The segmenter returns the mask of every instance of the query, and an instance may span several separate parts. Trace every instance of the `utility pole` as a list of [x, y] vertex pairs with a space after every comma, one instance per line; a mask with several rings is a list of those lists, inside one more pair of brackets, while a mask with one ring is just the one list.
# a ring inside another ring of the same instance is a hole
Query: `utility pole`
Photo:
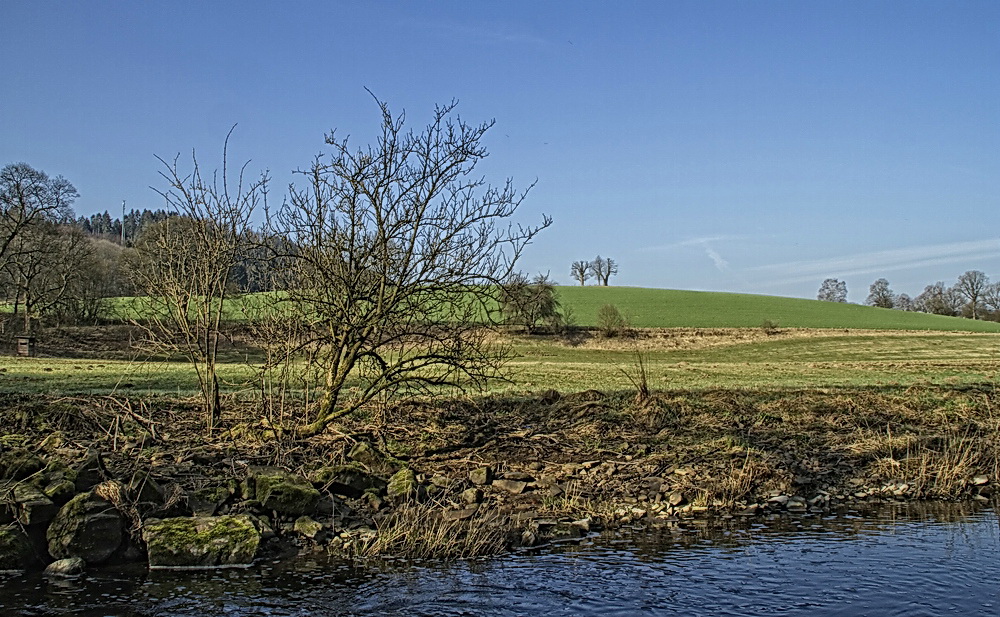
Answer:
[[126, 237], [125, 232], [125, 212], [126, 200], [123, 199], [122, 204], [121, 230], [121, 246], [124, 247], [125, 245], [125, 241]]

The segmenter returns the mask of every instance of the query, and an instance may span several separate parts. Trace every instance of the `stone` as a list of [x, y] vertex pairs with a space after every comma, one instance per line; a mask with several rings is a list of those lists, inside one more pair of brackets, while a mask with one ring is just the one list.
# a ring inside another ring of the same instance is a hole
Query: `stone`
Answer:
[[446, 510], [441, 513], [442, 520], [451, 522], [452, 521], [457, 521], [466, 520], [475, 515], [478, 510], [478, 507], [467, 508], [452, 510]]
[[34, 562], [29, 539], [17, 525], [5, 525], [0, 528], [0, 571], [9, 570], [22, 570], [27, 568]]
[[545, 466], [542, 462], [536, 461], [531, 462], [527, 465], [529, 469], [536, 472], [543, 470]]
[[74, 557], [70, 558], [62, 559], [53, 562], [46, 567], [43, 574], [48, 577], [68, 577], [77, 576], [83, 573], [86, 568], [86, 561], [79, 557]]
[[516, 480], [500, 479], [502, 480], [494, 480], [492, 486], [496, 487], [515, 495], [523, 493], [527, 486], [527, 482]]
[[971, 483], [975, 486], [980, 486], [988, 484], [990, 480], [989, 476], [985, 475], [978, 475], [973, 477]]
[[17, 511], [17, 521], [24, 525], [32, 525], [46, 523], [54, 519], [59, 510], [59, 506], [57, 505], [39, 489], [29, 484], [22, 483], [15, 486], [13, 490], [13, 496]]
[[334, 494], [350, 498], [357, 498], [370, 491], [381, 492], [386, 488], [386, 480], [370, 473], [356, 464], [341, 465], [324, 467], [316, 470], [310, 474], [309, 478], [315, 486], [324, 488]]
[[233, 566], [248, 565], [253, 561], [260, 544], [261, 535], [250, 517], [243, 515], [229, 515], [214, 517], [181, 517], [165, 519], [149, 519], [144, 525], [142, 538], [146, 541], [150, 569], [179, 568], [212, 568], [220, 566]]
[[532, 482], [536, 479], [531, 475], [524, 472], [512, 471], [504, 474], [504, 479], [511, 480], [527, 482]]
[[455, 482], [450, 478], [441, 474], [435, 474], [430, 480], [432, 485], [443, 489], [447, 489], [451, 487]]
[[41, 458], [25, 449], [17, 448], [8, 451], [0, 452], [0, 480], [12, 480], [17, 481], [25, 479], [34, 474], [44, 469], [45, 465]]
[[49, 553], [55, 559], [80, 557], [90, 564], [100, 564], [112, 556], [120, 547], [124, 538], [123, 521], [120, 514], [113, 504], [96, 495], [93, 490], [78, 495], [62, 506], [49, 526], [46, 533]]
[[323, 525], [310, 517], [306, 516], [297, 518], [293, 526], [293, 531], [310, 539], [315, 539], [323, 530]]
[[99, 451], [91, 449], [87, 453], [84, 459], [75, 469], [75, 489], [77, 493], [84, 493], [107, 479], [107, 473], [102, 456]]
[[491, 484], [494, 474], [492, 467], [486, 466], [473, 470], [469, 475], [469, 480], [474, 484], [480, 486]]
[[461, 493], [460, 497], [463, 502], [467, 504], [478, 504], [482, 502], [483, 498], [483, 493], [481, 489], [477, 488], [469, 488]]
[[232, 493], [228, 487], [214, 486], [216, 487], [207, 487], [196, 490], [189, 495], [188, 502], [194, 516], [211, 516], [215, 515], [220, 507], [228, 500]]
[[347, 454], [348, 458], [355, 462], [365, 466], [370, 470], [379, 473], [391, 473], [397, 469], [399, 465], [395, 465], [392, 460], [370, 443], [362, 441], [355, 444]]
[[407, 467], [397, 472], [389, 479], [386, 491], [389, 498], [395, 500], [404, 500], [416, 496], [418, 485], [415, 472]]
[[669, 495], [668, 500], [669, 505], [676, 507], [683, 505], [686, 501], [684, 494], [679, 491], [674, 491]]
[[67, 479], [61, 479], [52, 481], [44, 487], [42, 492], [54, 503], [60, 506], [69, 501], [75, 494], [75, 486], [74, 482]]
[[262, 504], [263, 509], [272, 510], [282, 515], [297, 516], [314, 513], [322, 495], [307, 479], [275, 467], [255, 467], [250, 470], [248, 479], [252, 485], [254, 497]]

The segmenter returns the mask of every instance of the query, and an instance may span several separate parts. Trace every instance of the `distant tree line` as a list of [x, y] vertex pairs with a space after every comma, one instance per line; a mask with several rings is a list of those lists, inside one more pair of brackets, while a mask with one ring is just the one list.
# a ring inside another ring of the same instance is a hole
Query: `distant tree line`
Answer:
[[[865, 304], [874, 307], [995, 321], [1000, 321], [1000, 282], [992, 282], [984, 272], [977, 270], [969, 270], [959, 276], [956, 282], [950, 286], [941, 281], [926, 286], [920, 294], [912, 298], [904, 293], [894, 293], [887, 278], [879, 278], [870, 285]], [[818, 300], [836, 302], [847, 302], [847, 284], [832, 277], [824, 280], [817, 295]]]
[[85, 233], [91, 236], [105, 239], [120, 244], [124, 237], [124, 245], [131, 245], [146, 227], [177, 214], [163, 209], [153, 210], [146, 209], [140, 210], [133, 209], [124, 215], [124, 235], [123, 231], [123, 220], [119, 218], [112, 218], [108, 211], [87, 216], [80, 216], [75, 221], [76, 225]]

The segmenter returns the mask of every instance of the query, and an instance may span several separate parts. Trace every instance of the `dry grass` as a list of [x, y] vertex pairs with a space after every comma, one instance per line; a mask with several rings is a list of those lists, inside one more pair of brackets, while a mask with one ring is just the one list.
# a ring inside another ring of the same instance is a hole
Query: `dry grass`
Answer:
[[459, 559], [499, 554], [506, 549], [506, 537], [502, 527], [477, 516], [462, 521], [447, 520], [442, 515], [442, 510], [426, 504], [407, 503], [394, 508], [388, 515], [375, 523], [377, 533], [351, 545], [350, 552], [355, 558], [400, 557], [412, 559]]

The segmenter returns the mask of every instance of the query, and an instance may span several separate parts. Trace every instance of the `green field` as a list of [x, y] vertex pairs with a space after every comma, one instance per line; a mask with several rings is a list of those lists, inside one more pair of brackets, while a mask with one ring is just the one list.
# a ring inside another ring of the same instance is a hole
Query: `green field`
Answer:
[[1000, 323], [877, 308], [860, 305], [761, 295], [670, 290], [625, 287], [575, 286], [561, 286], [557, 289], [562, 306], [571, 308], [579, 326], [595, 326], [598, 309], [605, 304], [615, 305], [634, 327], [645, 328], [695, 327], [699, 328], [744, 327], [758, 327], [767, 319], [782, 327], [803, 328], [838, 328], [888, 330], [918, 330], [1000, 332]]
[[[595, 326], [598, 308], [613, 303], [640, 332], [635, 338], [603, 339], [595, 331], [567, 337], [511, 337], [515, 354], [508, 367], [511, 381], [494, 383], [491, 392], [529, 392], [553, 388], [561, 391], [630, 389], [638, 377], [640, 357], [650, 386], [655, 389], [759, 388], [978, 384], [995, 381], [1000, 361], [1000, 324], [996, 323], [809, 300], [754, 295], [615, 287], [558, 287], [562, 305], [571, 309], [579, 326]], [[135, 396], [189, 396], [198, 390], [190, 365], [180, 361], [128, 361], [121, 358], [138, 357], [125, 338], [124, 348], [99, 350], [89, 343], [60, 347], [56, 340], [46, 349], [43, 333], [41, 358], [0, 358], [0, 392], [64, 395], [119, 393]], [[252, 397], [261, 390], [254, 370], [255, 349], [238, 347], [226, 350], [219, 372], [229, 393]], [[780, 332], [768, 335], [760, 326], [766, 320], [779, 324]], [[117, 299], [118, 306], [136, 307], [137, 299]], [[242, 305], [234, 301], [230, 310], [242, 320]]]

